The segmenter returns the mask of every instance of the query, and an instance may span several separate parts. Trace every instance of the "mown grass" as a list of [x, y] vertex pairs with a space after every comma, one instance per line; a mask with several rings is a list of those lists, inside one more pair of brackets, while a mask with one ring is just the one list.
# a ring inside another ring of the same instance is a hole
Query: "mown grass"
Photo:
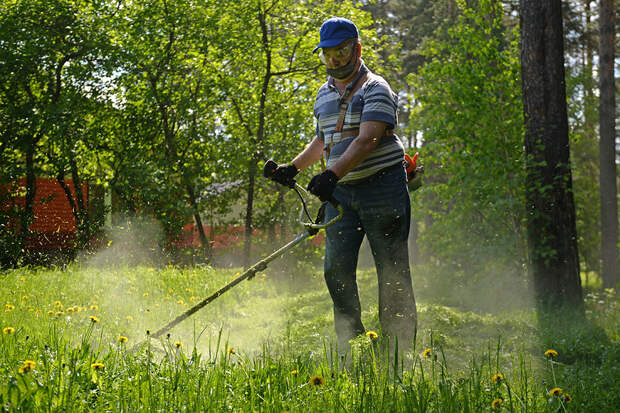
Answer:
[[[0, 404], [5, 411], [328, 411], [480, 412], [489, 411], [540, 412], [572, 411], [615, 412], [620, 403], [620, 349], [618, 299], [614, 294], [591, 294], [586, 298], [587, 320], [536, 315], [531, 308], [492, 315], [434, 304], [428, 299], [419, 302], [419, 329], [414, 349], [405, 359], [390, 359], [380, 338], [361, 337], [354, 341], [346, 367], [338, 362], [332, 324], [331, 302], [319, 274], [295, 275], [292, 285], [266, 273], [236, 287], [159, 340], [151, 340], [149, 334], [236, 276], [234, 270], [129, 267], [91, 268], [75, 265], [60, 270], [22, 269], [1, 273], [0, 290], [5, 301], [0, 317], [1, 336], [0, 365]], [[372, 271], [364, 271], [359, 278], [366, 329], [380, 332], [376, 304], [376, 282]], [[544, 356], [547, 349], [556, 350], [557, 356]]]

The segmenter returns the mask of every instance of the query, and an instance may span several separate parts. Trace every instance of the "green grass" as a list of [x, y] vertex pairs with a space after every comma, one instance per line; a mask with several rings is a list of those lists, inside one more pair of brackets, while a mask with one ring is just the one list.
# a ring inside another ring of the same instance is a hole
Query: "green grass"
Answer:
[[[536, 315], [532, 309], [489, 314], [437, 304], [423, 295], [419, 307], [419, 328], [414, 350], [403, 360], [389, 359], [381, 341], [362, 336], [352, 343], [352, 353], [345, 369], [336, 357], [330, 298], [319, 274], [287, 276], [265, 273], [235, 288], [171, 331], [163, 340], [150, 340], [147, 330], [154, 331], [233, 278], [238, 270], [125, 267], [102, 269], [74, 265], [62, 270], [22, 269], [0, 273], [0, 292], [5, 301], [0, 317], [1, 336], [0, 361], [0, 406], [7, 411], [321, 411], [483, 412], [488, 411], [536, 412], [578, 411], [589, 412], [614, 412], [620, 403], [620, 318], [617, 297], [610, 292], [586, 296], [587, 321]], [[377, 315], [375, 273], [363, 271], [359, 281], [366, 329], [380, 331]], [[556, 387], [573, 400], [548, 395]], [[558, 358], [548, 359], [543, 355], [550, 348], [558, 352]], [[320, 376], [325, 382], [315, 386], [310, 378]], [[492, 402], [501, 398], [501, 406], [492, 411]], [[35, 363], [31, 370], [25, 362], [29, 360]]]

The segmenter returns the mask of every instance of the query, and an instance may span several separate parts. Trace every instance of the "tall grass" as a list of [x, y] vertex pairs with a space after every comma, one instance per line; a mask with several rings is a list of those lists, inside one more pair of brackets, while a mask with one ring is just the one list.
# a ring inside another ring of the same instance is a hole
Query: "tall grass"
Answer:
[[[329, 298], [318, 276], [310, 277], [302, 290], [282, 287], [266, 275], [239, 286], [159, 341], [148, 334], [235, 275], [208, 268], [175, 269], [123, 268], [103, 270], [73, 266], [63, 270], [23, 269], [2, 273], [0, 290], [5, 301], [0, 323], [2, 328], [0, 358], [0, 406], [7, 411], [331, 411], [478, 412], [491, 411], [536, 412], [578, 411], [615, 412], [618, 405], [619, 328], [618, 300], [613, 294], [589, 296], [586, 302], [590, 317], [585, 323], [541, 323], [530, 310], [501, 316], [482, 315], [427, 303], [420, 304], [420, 328], [412, 351], [400, 356], [381, 337], [370, 334], [355, 339], [344, 361], [335, 349]], [[366, 327], [379, 332], [371, 272], [360, 277]]]

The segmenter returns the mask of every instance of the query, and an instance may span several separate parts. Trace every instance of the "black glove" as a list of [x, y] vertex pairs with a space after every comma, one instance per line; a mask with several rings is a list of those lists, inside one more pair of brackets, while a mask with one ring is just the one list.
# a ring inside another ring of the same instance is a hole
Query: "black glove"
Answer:
[[264, 175], [270, 179], [282, 185], [292, 188], [295, 186], [295, 182], [294, 178], [299, 172], [296, 167], [292, 164], [280, 164], [274, 170], [267, 162], [264, 167]]
[[319, 174], [314, 176], [309, 183], [307, 187], [308, 191], [317, 196], [323, 202], [329, 201], [332, 197], [333, 192], [339, 179], [333, 171], [327, 169]]

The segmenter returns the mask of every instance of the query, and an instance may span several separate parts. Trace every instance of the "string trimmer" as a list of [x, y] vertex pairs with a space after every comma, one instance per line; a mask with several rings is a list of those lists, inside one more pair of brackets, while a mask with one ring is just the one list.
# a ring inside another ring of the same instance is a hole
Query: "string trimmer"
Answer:
[[[158, 338], [189, 317], [244, 280], [253, 278], [257, 272], [265, 270], [270, 262], [279, 257], [306, 239], [314, 236], [322, 229], [329, 227], [342, 217], [343, 211], [337, 200], [333, 198], [328, 201], [338, 210], [339, 214], [328, 222], [323, 223], [326, 203], [322, 204], [318, 211], [317, 218], [313, 221], [307, 210], [305, 200], [299, 190], [305, 193], [305, 189], [298, 184], [293, 180], [294, 188], [302, 203], [302, 207], [299, 218], [299, 222], [303, 229], [296, 235], [294, 239], [271, 254], [259, 261], [229, 283], [218, 290], [194, 306], [183, 313], [151, 335], [151, 338]], [[268, 178], [277, 165], [271, 160], [266, 163], [265, 173]], [[304, 222], [304, 214], [309, 221], [310, 222]]]

